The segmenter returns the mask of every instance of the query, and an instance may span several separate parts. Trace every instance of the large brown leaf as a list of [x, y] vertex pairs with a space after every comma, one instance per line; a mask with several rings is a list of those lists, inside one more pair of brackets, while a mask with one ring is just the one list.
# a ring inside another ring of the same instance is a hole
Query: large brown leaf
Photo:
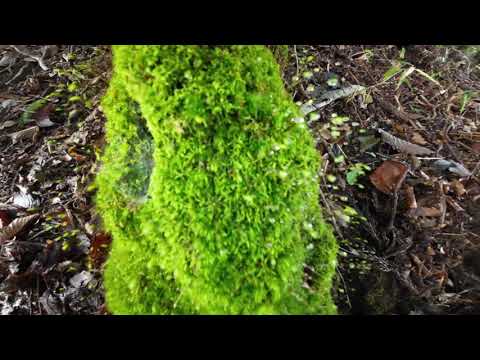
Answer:
[[11, 239], [21, 232], [39, 216], [38, 214], [33, 214], [35, 215], [31, 215], [15, 219], [7, 226], [0, 229], [0, 242], [7, 241]]
[[401, 186], [406, 176], [408, 170], [407, 166], [399, 162], [388, 160], [380, 165], [370, 176], [370, 180], [375, 187], [380, 191], [386, 194], [391, 194], [397, 192]]

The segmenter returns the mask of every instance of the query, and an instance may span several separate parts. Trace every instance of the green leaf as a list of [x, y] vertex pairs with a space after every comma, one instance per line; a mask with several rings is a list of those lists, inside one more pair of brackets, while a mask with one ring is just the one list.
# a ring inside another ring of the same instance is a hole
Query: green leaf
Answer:
[[398, 90], [399, 88], [402, 84], [407, 78], [409, 76], [415, 71], [415, 67], [413, 66], [411, 66], [411, 67], [404, 71], [400, 77], [396, 88]]
[[334, 77], [333, 77], [329, 79], [328, 79], [327, 83], [330, 87], [334, 87], [338, 86], [339, 80], [338, 82], [338, 78]]
[[387, 81], [397, 74], [401, 71], [401, 67], [398, 65], [394, 65], [384, 74], [383, 79], [383, 81]]

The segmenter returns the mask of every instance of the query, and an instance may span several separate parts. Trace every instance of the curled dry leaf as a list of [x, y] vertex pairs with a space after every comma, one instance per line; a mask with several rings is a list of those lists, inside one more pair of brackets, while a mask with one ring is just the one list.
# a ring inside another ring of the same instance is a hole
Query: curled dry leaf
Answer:
[[0, 229], [7, 226], [11, 221], [10, 217], [7, 211], [3, 210], [0, 210]]
[[8, 135], [12, 140], [12, 141], [15, 145], [18, 141], [28, 138], [33, 140], [34, 142], [38, 135], [40, 130], [38, 126], [34, 126]]
[[17, 122], [9, 120], [5, 121], [0, 125], [0, 130], [2, 130], [13, 126], [17, 124]]
[[415, 209], [418, 207], [417, 204], [413, 186], [407, 185], [406, 184], [405, 190], [407, 206], [410, 209]]
[[427, 143], [427, 142], [423, 137], [422, 135], [417, 132], [415, 132], [412, 137], [412, 142], [419, 145], [426, 145]]
[[480, 142], [476, 142], [478, 143], [474, 143], [471, 147], [476, 154], [480, 154]]
[[458, 197], [463, 196], [466, 192], [464, 185], [458, 180], [455, 179], [455, 180], [450, 183], [450, 184]]
[[90, 272], [86, 271], [83, 271], [75, 275], [70, 279], [70, 283], [73, 287], [78, 288], [86, 286], [93, 278], [93, 276]]
[[433, 153], [433, 151], [429, 149], [409, 142], [396, 137], [381, 129], [378, 129], [378, 132], [381, 134], [383, 141], [387, 143], [399, 151], [409, 154], [416, 155], [427, 155]]
[[467, 169], [461, 164], [451, 160], [445, 160], [441, 159], [436, 161], [432, 164], [434, 168], [435, 168], [440, 171], [445, 171], [447, 170], [460, 176], [461, 177], [467, 177], [472, 175], [470, 171]]
[[21, 232], [26, 229], [26, 227], [39, 217], [38, 213], [33, 215], [31, 215], [15, 219], [7, 226], [0, 229], [0, 242], [7, 241], [11, 239], [15, 236]]
[[111, 236], [107, 234], [103, 233], [96, 233], [91, 243], [89, 257], [93, 264], [97, 267], [101, 265], [105, 260], [111, 241]]
[[442, 214], [442, 210], [434, 207], [419, 207], [415, 212], [415, 216], [420, 217], [440, 217]]
[[388, 160], [380, 165], [370, 176], [370, 180], [375, 187], [380, 191], [386, 194], [391, 194], [397, 192], [401, 186], [406, 176], [408, 170], [407, 166], [399, 162]]
[[55, 104], [51, 103], [48, 103], [48, 104], [37, 111], [32, 115], [32, 117], [35, 121], [38, 126], [41, 127], [48, 127], [56, 125], [55, 123], [50, 120], [50, 116], [51, 112], [55, 109]]

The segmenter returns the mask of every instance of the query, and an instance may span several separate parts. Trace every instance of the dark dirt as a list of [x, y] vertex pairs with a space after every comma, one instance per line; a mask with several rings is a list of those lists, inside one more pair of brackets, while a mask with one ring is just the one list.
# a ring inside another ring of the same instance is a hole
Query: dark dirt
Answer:
[[[366, 87], [365, 93], [335, 100], [306, 118], [324, 161], [320, 200], [327, 218], [334, 226], [341, 248], [333, 293], [342, 314], [457, 314], [480, 313], [480, 183], [478, 179], [480, 165], [480, 67], [454, 47], [410, 46], [404, 50], [396, 46], [290, 46], [290, 54], [284, 70], [284, 79], [295, 101], [301, 105], [312, 99], [314, 104], [327, 91], [358, 85]], [[29, 46], [17, 49], [0, 45], [0, 309], [2, 314], [105, 314], [101, 273], [111, 237], [101, 231], [101, 224], [93, 206], [94, 190], [91, 183], [99, 167], [97, 158], [103, 146], [103, 115], [98, 103], [108, 83], [110, 71], [109, 47], [60, 45], [55, 47]], [[396, 208], [394, 202], [395, 194], [383, 193], [368, 177], [387, 160], [406, 165], [409, 171], [398, 185]], [[407, 154], [412, 143], [430, 150], [428, 155]], [[408, 143], [399, 150], [397, 141], [385, 141], [378, 129]], [[385, 82], [383, 77], [397, 62], [400, 72]], [[409, 69], [405, 82], [397, 87], [400, 77]]]

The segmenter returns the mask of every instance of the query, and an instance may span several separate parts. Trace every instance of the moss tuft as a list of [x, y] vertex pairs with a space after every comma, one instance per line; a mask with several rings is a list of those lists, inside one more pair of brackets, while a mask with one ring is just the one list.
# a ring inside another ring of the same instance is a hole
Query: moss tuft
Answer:
[[[103, 168], [97, 179], [97, 204], [107, 229], [113, 236], [113, 247], [105, 268], [105, 281], [107, 304], [111, 312], [118, 314], [332, 314], [337, 311], [330, 297], [331, 280], [334, 272], [337, 246], [330, 228], [322, 220], [318, 200], [318, 182], [316, 177], [319, 161], [312, 139], [304, 124], [292, 120], [300, 115], [284, 90], [278, 66], [270, 50], [263, 46], [115, 46], [113, 50], [114, 74], [102, 105], [107, 118], [107, 145], [103, 159]], [[305, 280], [305, 263], [311, 267], [310, 279]]]

